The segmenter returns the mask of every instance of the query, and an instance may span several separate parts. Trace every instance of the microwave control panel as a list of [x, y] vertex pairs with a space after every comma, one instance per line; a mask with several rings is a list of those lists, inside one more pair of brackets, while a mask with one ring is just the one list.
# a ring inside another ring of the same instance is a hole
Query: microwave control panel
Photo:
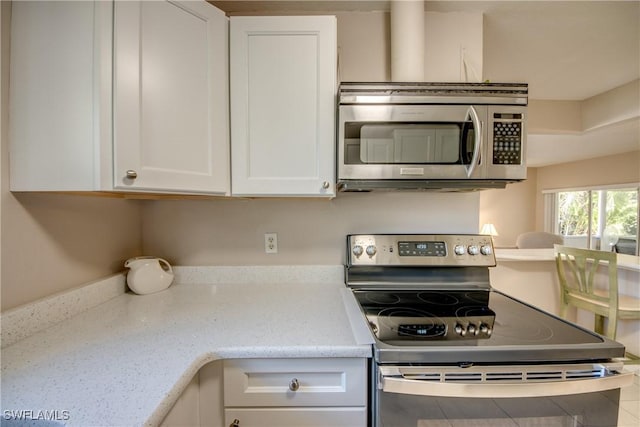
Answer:
[[506, 165], [517, 165], [522, 164], [523, 136], [523, 115], [519, 113], [496, 113], [493, 114], [493, 164]]

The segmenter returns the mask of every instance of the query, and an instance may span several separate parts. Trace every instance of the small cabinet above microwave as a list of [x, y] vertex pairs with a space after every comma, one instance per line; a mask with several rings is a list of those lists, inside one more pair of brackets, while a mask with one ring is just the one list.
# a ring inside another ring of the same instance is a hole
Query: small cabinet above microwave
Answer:
[[488, 84], [450, 84], [420, 83], [408, 87], [403, 83], [371, 84], [342, 83], [340, 94], [338, 129], [338, 183], [341, 191], [366, 191], [380, 189], [462, 189], [503, 188], [508, 183], [526, 179], [526, 86], [519, 89], [506, 89], [504, 85]]

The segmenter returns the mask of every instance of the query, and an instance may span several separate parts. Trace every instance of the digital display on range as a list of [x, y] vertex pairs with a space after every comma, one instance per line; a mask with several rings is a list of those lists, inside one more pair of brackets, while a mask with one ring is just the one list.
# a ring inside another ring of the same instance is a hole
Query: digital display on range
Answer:
[[399, 256], [446, 256], [446, 247], [444, 242], [427, 242], [422, 241], [418, 242], [398, 242], [398, 252]]

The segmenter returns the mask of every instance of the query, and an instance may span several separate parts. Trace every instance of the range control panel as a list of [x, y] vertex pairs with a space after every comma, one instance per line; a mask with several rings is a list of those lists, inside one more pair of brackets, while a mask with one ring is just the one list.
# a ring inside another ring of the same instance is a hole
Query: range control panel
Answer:
[[390, 235], [385, 234], [381, 235], [347, 235], [348, 255], [348, 265], [409, 266], [496, 266], [492, 239], [489, 235], [436, 235], [416, 234]]

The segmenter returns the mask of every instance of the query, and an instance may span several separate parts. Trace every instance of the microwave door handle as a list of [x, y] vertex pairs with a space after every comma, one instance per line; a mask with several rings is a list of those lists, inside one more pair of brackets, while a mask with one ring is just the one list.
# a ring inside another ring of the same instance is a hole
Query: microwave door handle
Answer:
[[450, 383], [435, 381], [413, 380], [396, 377], [387, 377], [383, 376], [381, 380], [383, 392], [440, 397], [459, 397], [506, 398], [544, 397], [596, 392], [604, 391], [623, 387], [633, 383], [633, 372], [623, 372], [614, 375], [592, 379], [556, 381], [552, 382], [504, 383]]
[[482, 134], [481, 123], [478, 115], [476, 110], [473, 106], [469, 106], [469, 109], [466, 116], [470, 117], [476, 130], [475, 135], [474, 149], [471, 164], [467, 167], [465, 167], [467, 173], [467, 177], [470, 178], [473, 173], [476, 166], [478, 162], [479, 155], [481, 151], [482, 143]]

